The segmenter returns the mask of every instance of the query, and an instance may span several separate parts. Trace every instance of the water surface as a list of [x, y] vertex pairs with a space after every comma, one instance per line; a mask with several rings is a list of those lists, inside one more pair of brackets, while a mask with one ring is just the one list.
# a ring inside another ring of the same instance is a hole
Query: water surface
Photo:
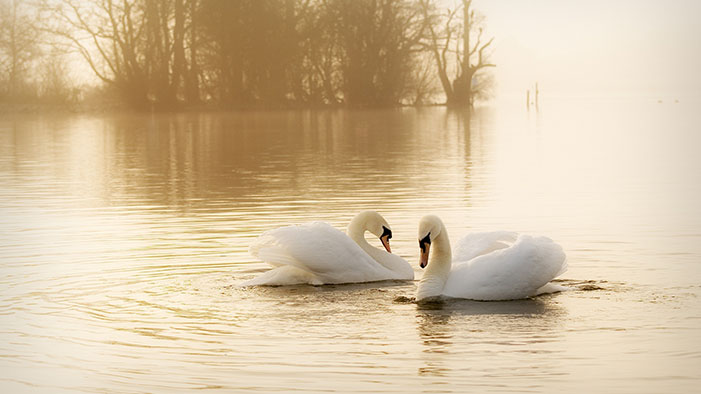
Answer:
[[[471, 115], [439, 108], [354, 111], [345, 110], [145, 115], [14, 116], [0, 120], [0, 385], [4, 392], [187, 392], [200, 389], [234, 392], [567, 392], [691, 392], [701, 384], [701, 200], [700, 115], [694, 103], [552, 101], [531, 112], [509, 103], [478, 109]], [[416, 281], [346, 285], [241, 288], [237, 285], [269, 269], [247, 253], [248, 246], [263, 230], [320, 219], [343, 229], [355, 213], [365, 209], [379, 210], [394, 227], [393, 250], [411, 262], [420, 278], [416, 226], [420, 217], [429, 212], [441, 215], [453, 240], [469, 232], [502, 229], [551, 236], [567, 250], [570, 269], [561, 277], [569, 292], [510, 302], [455, 301], [424, 308], [405, 300], [416, 291]]]

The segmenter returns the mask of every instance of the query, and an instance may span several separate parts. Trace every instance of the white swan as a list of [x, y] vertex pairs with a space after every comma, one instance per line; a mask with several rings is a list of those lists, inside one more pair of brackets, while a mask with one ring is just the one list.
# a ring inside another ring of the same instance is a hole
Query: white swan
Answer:
[[[448, 235], [443, 222], [436, 215], [427, 215], [421, 219], [419, 226], [420, 266], [426, 270], [418, 286], [416, 301], [429, 301], [443, 296], [477, 300], [509, 300], [525, 298], [544, 293], [564, 290], [566, 288], [548, 282], [567, 270], [566, 255], [560, 246], [547, 237], [535, 237], [503, 231], [472, 234], [461, 239], [454, 251], [455, 257], [452, 257]], [[429, 262], [429, 249], [432, 254]]]
[[[347, 227], [347, 235], [325, 222], [314, 222], [300, 225], [283, 227], [265, 232], [249, 247], [252, 255], [270, 264], [274, 268], [260, 276], [243, 283], [242, 286], [269, 285], [358, 283], [385, 280], [413, 280], [414, 271], [407, 261], [391, 253], [389, 242], [392, 235], [390, 226], [381, 215], [373, 211], [364, 211], [355, 216]], [[386, 251], [371, 246], [364, 237], [365, 230], [379, 237]]]

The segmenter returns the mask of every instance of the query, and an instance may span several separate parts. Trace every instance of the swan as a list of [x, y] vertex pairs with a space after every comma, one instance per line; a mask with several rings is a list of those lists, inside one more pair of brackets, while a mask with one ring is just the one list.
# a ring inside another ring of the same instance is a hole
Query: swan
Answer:
[[[476, 300], [510, 300], [526, 298], [540, 294], [565, 290], [566, 288], [548, 282], [566, 271], [567, 267], [565, 254], [560, 246], [547, 237], [535, 237], [504, 231], [470, 234], [459, 241], [452, 256], [447, 230], [440, 218], [434, 215], [427, 215], [420, 220], [419, 227], [420, 266], [426, 270], [418, 285], [416, 301], [430, 301], [438, 299], [442, 296]], [[429, 250], [432, 255], [429, 263]]]
[[[273, 269], [257, 277], [243, 283], [241, 286], [309, 284], [313, 285], [368, 282], [384, 280], [414, 280], [414, 271], [407, 261], [391, 252], [389, 241], [392, 236], [391, 227], [379, 213], [372, 211], [365, 211], [356, 215], [348, 225], [347, 235], [325, 222], [315, 222], [279, 228], [265, 232], [250, 246], [250, 254], [272, 265]], [[385, 250], [371, 246], [366, 240], [364, 234], [367, 230], [379, 238]]]

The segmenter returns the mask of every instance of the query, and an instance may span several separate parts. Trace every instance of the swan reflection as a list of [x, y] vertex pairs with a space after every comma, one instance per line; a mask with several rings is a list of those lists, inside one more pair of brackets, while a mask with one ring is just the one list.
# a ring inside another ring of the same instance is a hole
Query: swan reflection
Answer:
[[448, 353], [452, 343], [452, 335], [449, 327], [449, 323], [451, 318], [450, 313], [444, 313], [441, 309], [436, 309], [427, 314], [422, 312], [417, 315], [417, 324], [419, 336], [424, 347], [422, 351], [425, 365], [418, 368], [418, 375], [444, 376], [449, 370], [444, 364], [444, 359], [443, 354]]
[[[484, 344], [527, 346], [544, 341], [542, 334], [560, 326], [566, 311], [547, 296], [528, 299], [502, 302], [486, 302], [456, 299], [444, 299], [439, 301], [418, 303], [416, 316], [417, 330], [422, 350], [423, 366], [418, 368], [418, 375], [446, 376], [453, 370], [452, 365], [463, 367], [467, 366], [457, 363], [464, 353], [473, 353], [480, 350]], [[530, 347], [529, 351], [538, 351]]]

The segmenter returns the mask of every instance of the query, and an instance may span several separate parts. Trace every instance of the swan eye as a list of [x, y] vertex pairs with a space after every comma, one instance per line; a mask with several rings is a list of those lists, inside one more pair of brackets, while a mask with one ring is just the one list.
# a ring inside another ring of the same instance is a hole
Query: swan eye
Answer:
[[392, 231], [386, 227], [384, 226], [382, 226], [383, 230], [383, 232], [380, 238], [387, 236], [387, 238], [388, 240], [392, 238]]
[[425, 253], [426, 245], [431, 245], [430, 235], [430, 231], [423, 239], [419, 240], [419, 245], [423, 253], [424, 251]]

